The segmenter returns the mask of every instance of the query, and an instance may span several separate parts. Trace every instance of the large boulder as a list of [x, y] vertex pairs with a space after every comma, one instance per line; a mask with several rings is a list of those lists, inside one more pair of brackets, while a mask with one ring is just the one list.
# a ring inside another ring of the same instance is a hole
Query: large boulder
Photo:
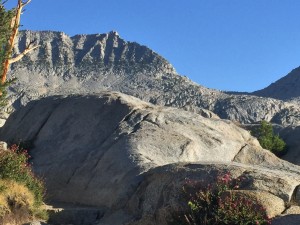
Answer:
[[[277, 216], [284, 212], [286, 208], [291, 204], [300, 204], [292, 201], [298, 196], [295, 191], [299, 184], [299, 175], [280, 170], [268, 169], [258, 166], [253, 166], [232, 162], [230, 163], [211, 163], [175, 164], [159, 167], [151, 170], [144, 174], [144, 179], [138, 187], [125, 207], [127, 213], [135, 215], [135, 218], [141, 218], [128, 223], [130, 225], [156, 225], [154, 224], [166, 225], [171, 212], [181, 206], [180, 202], [176, 201], [179, 197], [183, 186], [187, 180], [199, 181], [208, 183], [215, 182], [218, 175], [230, 172], [233, 178], [244, 177], [246, 178], [240, 188], [246, 191], [245, 197], [250, 195], [265, 207], [268, 214], [271, 217]], [[103, 221], [109, 221], [117, 215], [112, 213], [104, 216]]]
[[207, 118], [197, 114], [169, 107], [155, 106], [130, 96], [114, 92], [103, 92], [97, 95], [54, 96], [31, 102], [13, 113], [9, 118], [0, 132], [0, 139], [10, 142], [30, 141], [33, 147], [31, 151], [35, 171], [44, 178], [51, 201], [73, 203], [99, 207], [105, 211], [102, 220], [102, 224], [121, 224], [125, 222], [144, 221], [139, 224], [152, 224], [144, 222], [148, 220], [156, 224], [166, 224], [166, 220], [160, 219], [155, 222], [152, 218], [162, 218], [166, 210], [165, 206], [177, 201], [175, 197], [181, 189], [183, 182], [186, 177], [202, 178], [213, 177], [219, 172], [230, 170], [237, 176], [248, 173], [250, 183], [245, 188], [268, 192], [281, 199], [287, 204], [298, 195], [297, 188], [300, 183], [300, 171], [299, 167], [279, 159], [271, 153], [261, 148], [257, 140], [251, 136], [249, 132], [226, 120]]

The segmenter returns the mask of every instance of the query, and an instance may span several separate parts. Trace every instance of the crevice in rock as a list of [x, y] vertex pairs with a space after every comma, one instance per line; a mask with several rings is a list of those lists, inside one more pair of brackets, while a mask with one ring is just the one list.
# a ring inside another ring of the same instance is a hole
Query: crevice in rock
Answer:
[[299, 197], [300, 197], [298, 193], [299, 191], [300, 185], [297, 185], [294, 190], [291, 197], [290, 204], [293, 205], [298, 205], [298, 206], [300, 205], [300, 201]]
[[144, 122], [150, 122], [145, 119], [151, 114], [149, 113], [144, 116], [142, 114], [142, 118], [133, 126], [133, 130], [129, 133], [132, 134], [133, 134], [137, 132], [141, 126], [141, 123]]
[[179, 155], [179, 158], [182, 157], [187, 148], [187, 146], [189, 146], [191, 144], [192, 140], [188, 140], [184, 145], [180, 146], [181, 151]]
[[281, 212], [281, 216], [283, 214], [286, 214], [287, 210], [291, 208], [292, 205], [289, 203], [288, 202], [285, 206], [285, 208], [283, 212]]
[[150, 123], [160, 128], [160, 125], [152, 120], [150, 119], [149, 118], [149, 117], [151, 113], [148, 113], [147, 115], [143, 117], [143, 121]]
[[121, 123], [129, 120], [132, 115], [138, 110], [134, 109], [130, 111], [120, 122]]
[[248, 146], [248, 144], [244, 144], [246, 145], [243, 145], [237, 153], [232, 160], [232, 161], [236, 161], [236, 159], [243, 149], [247, 146]]
[[73, 178], [75, 174], [78, 170], [80, 167], [81, 166], [79, 166], [75, 168], [71, 175], [66, 182], [66, 184], [69, 184], [72, 179]]
[[49, 120], [50, 118], [59, 106], [62, 103], [58, 103], [60, 104], [55, 105], [52, 111], [50, 112], [49, 113], [45, 119], [41, 124], [40, 128], [36, 131], [35, 136], [34, 134], [31, 140], [33, 141], [31, 142], [34, 143], [41, 131]]
[[144, 158], [152, 163], [154, 163], [154, 160], [149, 157], [145, 156], [144, 157]]

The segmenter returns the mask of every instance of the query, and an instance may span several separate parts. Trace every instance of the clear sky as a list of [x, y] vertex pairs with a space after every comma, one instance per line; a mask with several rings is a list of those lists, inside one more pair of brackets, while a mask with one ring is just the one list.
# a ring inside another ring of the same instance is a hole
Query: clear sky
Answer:
[[[23, 29], [38, 30], [49, 30], [62, 31], [69, 35], [82, 34], [105, 33], [115, 29], [126, 41], [135, 41], [152, 49], [167, 59], [181, 75], [185, 75], [195, 82], [210, 88], [235, 91], [254, 91], [267, 86], [300, 65], [300, 0], [105, 0], [32, 0], [21, 18]], [[11, 0], [5, 5], [9, 7], [16, 4], [17, 0]]]

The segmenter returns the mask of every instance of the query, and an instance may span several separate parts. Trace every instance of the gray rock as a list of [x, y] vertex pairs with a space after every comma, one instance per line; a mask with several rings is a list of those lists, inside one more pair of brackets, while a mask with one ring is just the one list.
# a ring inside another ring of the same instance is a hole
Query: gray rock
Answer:
[[300, 113], [299, 108], [292, 105], [291, 107], [287, 107], [279, 111], [275, 114], [271, 120], [272, 123], [279, 124], [285, 126], [299, 126], [300, 124]]
[[99, 224], [117, 225], [126, 223], [131, 224], [166, 224], [170, 211], [170, 206], [176, 207], [178, 195], [186, 178], [209, 181], [213, 181], [218, 174], [229, 170], [235, 177], [246, 176], [248, 181], [244, 186], [244, 190], [257, 190], [267, 192], [281, 199], [287, 204], [297, 197], [296, 192], [300, 183], [300, 171], [299, 167], [279, 159], [271, 153], [261, 148], [256, 139], [251, 136], [249, 132], [226, 120], [207, 118], [197, 114], [169, 107], [156, 106], [142, 101], [136, 98], [115, 92], [104, 92], [99, 95], [54, 96], [29, 103], [12, 114], [0, 132], [0, 138], [7, 141], [13, 139], [28, 141], [32, 141], [34, 148], [31, 150], [35, 172], [44, 177], [49, 195], [52, 201], [58, 201], [99, 207], [104, 210], [102, 216], [99, 220]]
[[101, 217], [103, 217], [104, 212], [102, 209], [89, 207], [77, 206], [66, 206], [66, 205], [61, 208], [53, 208], [48, 210], [49, 218], [48, 222], [46, 223], [53, 224], [60, 224], [85, 225], [95, 225]]
[[300, 215], [296, 214], [286, 214], [288, 215], [283, 215], [279, 217], [274, 219], [271, 224], [274, 225], [299, 225], [300, 223]]
[[6, 151], [7, 149], [7, 143], [2, 141], [0, 141], [0, 151], [4, 151], [2, 150]]
[[[51, 196], [56, 196], [56, 200], [64, 201], [70, 199], [83, 204], [87, 203], [97, 205], [104, 202], [110, 207], [119, 203], [121, 197], [126, 195], [126, 191], [114, 184], [120, 182], [129, 184], [133, 182], [132, 177], [151, 168], [176, 162], [203, 161], [212, 161], [231, 162], [240, 152], [244, 148], [254, 152], [256, 148], [260, 148], [258, 142], [246, 131], [227, 121], [207, 119], [201, 116], [172, 108], [157, 107], [132, 97], [116, 93], [103, 93], [103, 95], [62, 97], [51, 97], [35, 102], [31, 102], [25, 107], [11, 116], [1, 131], [1, 138], [5, 140], [26, 141], [32, 141], [35, 147], [32, 151], [37, 172], [48, 178], [48, 189]], [[108, 189], [99, 193], [92, 193], [95, 187], [105, 185]], [[110, 174], [123, 171], [112, 181]], [[113, 198], [104, 193], [113, 191], [117, 194]], [[107, 177], [100, 180], [94, 179], [94, 176]], [[60, 170], [65, 171], [60, 177], [56, 177]], [[74, 194], [82, 191], [87, 190], [81, 195]], [[53, 165], [60, 165], [55, 170]], [[56, 158], [53, 162], [48, 160]], [[85, 175], [89, 170], [89, 176]], [[64, 183], [63, 188], [60, 183]]]

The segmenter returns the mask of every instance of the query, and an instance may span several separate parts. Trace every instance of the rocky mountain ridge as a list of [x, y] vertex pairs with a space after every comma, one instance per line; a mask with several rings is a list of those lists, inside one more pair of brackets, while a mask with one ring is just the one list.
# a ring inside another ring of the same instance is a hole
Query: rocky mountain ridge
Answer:
[[16, 53], [22, 51], [28, 42], [35, 40], [41, 47], [12, 66], [10, 76], [16, 76], [19, 80], [10, 88], [11, 103], [16, 108], [42, 96], [48, 96], [56, 94], [75, 94], [97, 93], [104, 90], [117, 91], [137, 97], [141, 99], [158, 105], [173, 106], [195, 112], [207, 114], [207, 116], [214, 116], [208, 110], [213, 112], [222, 118], [233, 120], [243, 123], [253, 123], [263, 120], [272, 121], [282, 125], [299, 125], [300, 106], [296, 103], [289, 103], [279, 100], [246, 95], [227, 94], [217, 90], [205, 88], [178, 74], [170, 63], [158, 54], [146, 47], [132, 42], [128, 42], [119, 37], [118, 32], [111, 32], [107, 34], [81, 35], [70, 37], [61, 32], [43, 31], [45, 32], [21, 31], [19, 37], [19, 42], [15, 49]]
[[273, 98], [288, 101], [286, 100], [300, 102], [300, 67], [293, 69], [290, 73], [273, 83], [264, 89], [253, 92], [252, 94], [259, 96], [265, 97], [269, 97]]

